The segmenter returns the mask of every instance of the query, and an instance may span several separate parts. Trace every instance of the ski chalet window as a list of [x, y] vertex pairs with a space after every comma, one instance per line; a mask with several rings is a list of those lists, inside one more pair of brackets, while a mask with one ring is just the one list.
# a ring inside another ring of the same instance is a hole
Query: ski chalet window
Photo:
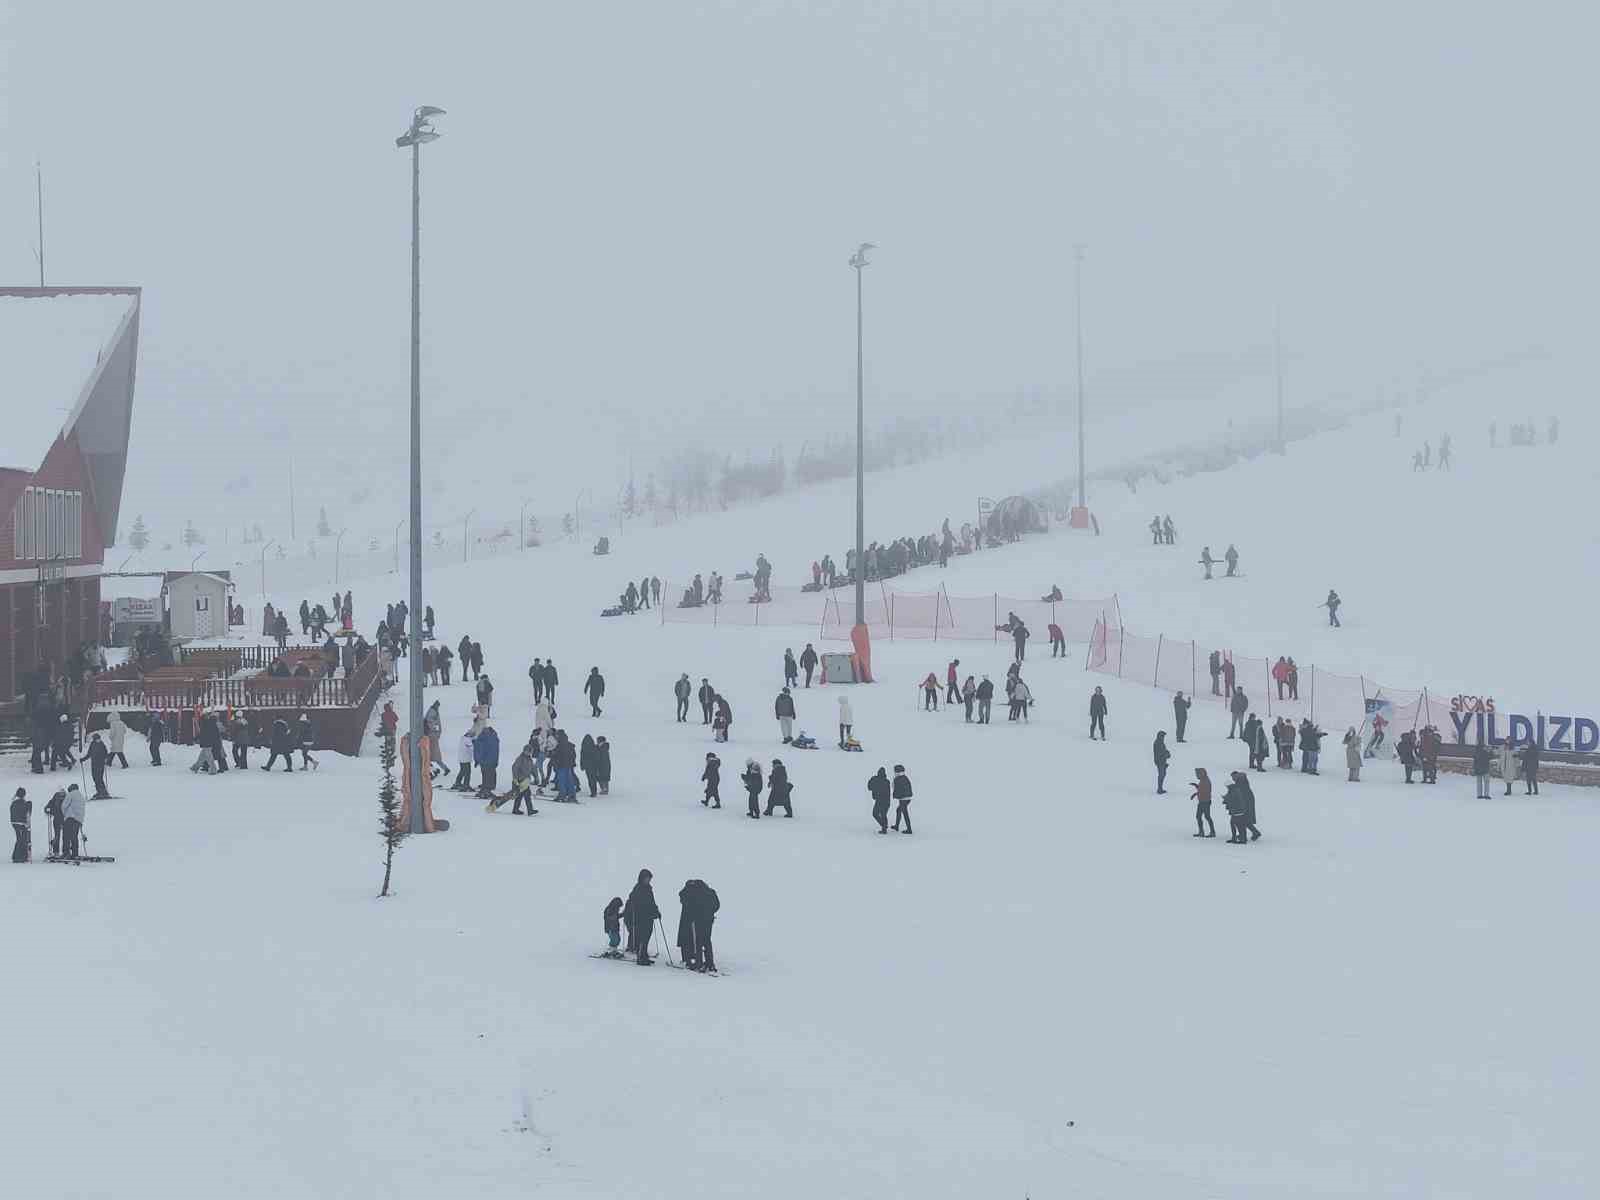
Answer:
[[30, 487], [24, 490], [13, 511], [13, 544], [15, 557], [20, 560], [74, 559], [82, 556], [82, 531], [83, 497], [82, 492]]

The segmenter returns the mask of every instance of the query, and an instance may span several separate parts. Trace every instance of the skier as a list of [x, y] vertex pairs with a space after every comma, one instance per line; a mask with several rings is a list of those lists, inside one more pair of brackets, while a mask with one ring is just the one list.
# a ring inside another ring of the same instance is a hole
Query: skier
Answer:
[[1233, 690], [1230, 706], [1231, 723], [1228, 738], [1232, 739], [1240, 734], [1249, 705], [1247, 696], [1243, 688]]
[[605, 692], [605, 681], [598, 671], [598, 667], [592, 667], [584, 686], [584, 690], [590, 701], [593, 717], [601, 716], [600, 700]]
[[876, 772], [867, 780], [867, 788], [872, 800], [872, 817], [879, 827], [878, 832], [885, 835], [888, 831], [888, 817], [891, 795], [891, 784], [885, 768], [880, 766]]
[[1329, 625], [1336, 628], [1341, 626], [1338, 617], [1338, 610], [1342, 602], [1335, 590], [1330, 589], [1327, 597], [1322, 606], [1328, 608]]
[[1365, 757], [1369, 759], [1377, 758], [1377, 749], [1384, 743], [1384, 732], [1390, 722], [1379, 712], [1375, 712], [1372, 719], [1373, 733], [1365, 752]]
[[936, 675], [930, 671], [920, 684], [924, 699], [923, 711], [937, 710], [938, 706], [939, 685]]
[[109, 752], [97, 731], [91, 735], [86, 754], [90, 764], [91, 775], [95, 786], [94, 798], [98, 800], [111, 798], [105, 783], [106, 762], [109, 757]]
[[1224, 558], [1227, 565], [1226, 577], [1235, 577], [1237, 574], [1237, 567], [1239, 555], [1235, 547], [1230, 543], [1225, 553]]
[[754, 757], [747, 759], [744, 771], [740, 777], [747, 790], [748, 808], [747, 816], [753, 819], [760, 819], [760, 796], [763, 786], [763, 779], [760, 767]]
[[1164, 784], [1172, 751], [1167, 746], [1165, 740], [1166, 735], [1165, 731], [1158, 731], [1153, 744], [1153, 760], [1157, 773], [1157, 785], [1156, 794], [1160, 795], [1167, 794]]
[[15, 842], [11, 859], [12, 863], [23, 863], [29, 861], [31, 856], [31, 820], [32, 802], [26, 799], [26, 788], [18, 787], [9, 806], [9, 819], [14, 832]]
[[76, 783], [69, 785], [61, 808], [62, 824], [61, 857], [76, 859], [80, 856], [79, 840], [86, 813], [86, 799]]
[[1100, 686], [1096, 686], [1090, 700], [1089, 710], [1091, 722], [1090, 727], [1090, 740], [1096, 740], [1096, 729], [1100, 740], [1104, 740], [1106, 736], [1105, 729], [1105, 719], [1108, 710], [1107, 701]]
[[1204, 546], [1199, 561], [1205, 570], [1205, 580], [1213, 579], [1212, 570], [1216, 560], [1212, 556], [1208, 546]]
[[487, 799], [495, 793], [496, 779], [500, 747], [498, 734], [492, 726], [486, 724], [474, 740], [475, 759], [481, 775], [480, 786], [476, 795], [482, 799]]
[[[892, 794], [896, 802], [896, 811], [893, 825], [894, 829], [908, 835], [912, 833], [909, 805], [913, 797], [912, 784], [902, 764], [894, 767], [894, 777], [892, 785]], [[904, 819], [904, 830], [900, 829], [902, 818]]]
[[648, 951], [655, 923], [660, 916], [651, 884], [652, 872], [647, 869], [642, 869], [623, 909], [623, 918], [629, 929], [629, 951], [637, 954], [637, 965], [652, 965]]
[[723, 806], [720, 799], [720, 775], [721, 759], [713, 752], [707, 752], [704, 771], [701, 778], [705, 785], [704, 796], [701, 804], [719, 809]]
[[793, 728], [796, 712], [793, 698], [789, 687], [785, 686], [775, 699], [775, 716], [780, 726], [780, 731], [783, 744], [791, 744], [793, 740]]
[[774, 758], [771, 762], [768, 780], [768, 800], [764, 815], [772, 817], [774, 808], [779, 807], [784, 809], [784, 815], [789, 818], [793, 817], [791, 798], [793, 787], [788, 778], [786, 767], [779, 759]]
[[841, 695], [838, 699], [838, 718], [840, 735], [838, 748], [845, 749], [853, 734], [853, 712], [847, 696]]
[[818, 664], [819, 658], [812, 644], [808, 642], [803, 650], [799, 660], [800, 666], [804, 672], [805, 678], [804, 687], [809, 688], [811, 684], [813, 673]]
[[791, 648], [786, 648], [784, 652], [783, 663], [785, 683], [786, 688], [798, 686], [799, 676], [799, 667]]
[[712, 934], [715, 917], [720, 908], [720, 900], [714, 889], [700, 879], [689, 879], [680, 891], [679, 896], [682, 907], [679, 935], [680, 947], [684, 947], [684, 965], [692, 970], [714, 974], [717, 970], [713, 954]]
[[1189, 710], [1192, 705], [1192, 700], [1186, 699], [1180, 689], [1175, 695], [1173, 702], [1176, 730], [1175, 741], [1182, 744], [1185, 740], [1184, 735], [1187, 723]]
[[692, 690], [692, 686], [687, 673], [683, 673], [673, 687], [676, 701], [676, 723], [686, 723], [689, 702]]
[[978, 724], [987, 726], [990, 722], [991, 708], [994, 691], [992, 682], [988, 676], [984, 675], [974, 691], [978, 706]]
[[712, 721], [714, 703], [716, 692], [706, 677], [702, 677], [702, 681], [697, 693], [703, 715], [702, 725], [710, 725]]
[[1194, 770], [1196, 781], [1191, 785], [1193, 798], [1196, 803], [1195, 817], [1197, 825], [1197, 831], [1194, 837], [1215, 837], [1215, 827], [1211, 815], [1212, 785], [1205, 768], [1201, 767]]

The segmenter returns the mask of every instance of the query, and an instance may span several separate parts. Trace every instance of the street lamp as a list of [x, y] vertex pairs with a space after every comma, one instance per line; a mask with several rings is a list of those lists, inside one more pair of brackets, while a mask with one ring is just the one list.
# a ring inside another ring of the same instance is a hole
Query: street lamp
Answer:
[[398, 546], [399, 532], [404, 519], [397, 521], [394, 532], [394, 560], [395, 564], [394, 569], [395, 573], [398, 573], [399, 567], [399, 553]]
[[[411, 343], [410, 350], [411, 399], [410, 414], [410, 613], [422, 613], [421, 503], [420, 276], [420, 146], [438, 138], [431, 119], [444, 113], [444, 109], [425, 105], [417, 108], [408, 130], [395, 140], [396, 147], [412, 149]], [[422, 804], [424, 771], [421, 743], [424, 715], [422, 672], [413, 665], [409, 670], [410, 777], [412, 781], [411, 833], [426, 833]]]
[[856, 416], [857, 449], [856, 480], [855, 618], [852, 638], [866, 681], [870, 681], [870, 653], [867, 647], [868, 632], [865, 620], [864, 596], [865, 592], [864, 528], [864, 330], [863, 307], [863, 270], [868, 264], [867, 253], [877, 247], [871, 243], [861, 243], [848, 262], [856, 274], [857, 311]]
[[260, 567], [261, 593], [264, 598], [265, 595], [265, 562], [267, 550], [277, 543], [275, 538], [263, 544], [261, 551]]
[[194, 556], [191, 563], [191, 574], [195, 571], [197, 564], [204, 555], [205, 551], [202, 551]]
[[1080, 519], [1085, 527], [1088, 523], [1086, 500], [1085, 457], [1084, 435], [1085, 431], [1084, 406], [1085, 389], [1084, 381], [1082, 308], [1082, 279], [1084, 255], [1084, 247], [1080, 244], [1075, 247], [1075, 289], [1078, 404], [1078, 443], [1079, 471], [1078, 506], [1081, 511]]
[[336, 538], [335, 577], [335, 587], [337, 591], [339, 583], [339, 575], [340, 557], [343, 537], [347, 532], [347, 528], [342, 528], [339, 532]]
[[464, 520], [463, 543], [463, 561], [465, 564], [468, 560], [468, 552], [470, 544], [470, 522], [477, 510], [474, 508], [468, 512]]

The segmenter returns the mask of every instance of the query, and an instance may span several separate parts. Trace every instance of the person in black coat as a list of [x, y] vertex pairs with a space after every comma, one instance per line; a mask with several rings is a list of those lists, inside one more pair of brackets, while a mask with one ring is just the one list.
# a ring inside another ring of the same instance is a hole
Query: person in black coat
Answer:
[[1157, 785], [1156, 794], [1166, 794], [1164, 784], [1171, 756], [1171, 752], [1165, 743], [1166, 731], [1158, 731], [1153, 744], [1153, 761], [1157, 771]]
[[595, 779], [598, 783], [601, 795], [608, 795], [612, 769], [610, 744], [605, 736], [601, 735], [596, 738], [593, 758], [595, 773]]
[[151, 712], [147, 732], [147, 737], [151, 758], [151, 765], [156, 766], [161, 766], [160, 748], [165, 738], [166, 729], [159, 713]]
[[687, 968], [704, 972], [715, 972], [716, 968], [713, 954], [712, 933], [715, 916], [720, 909], [720, 900], [715, 891], [700, 879], [690, 879], [679, 892], [681, 911], [678, 941]]
[[651, 965], [652, 961], [648, 952], [654, 925], [661, 915], [654, 896], [651, 882], [652, 872], [643, 868], [639, 873], [637, 881], [629, 895], [623, 909], [623, 918], [629, 932], [628, 948], [630, 952], [636, 953], [638, 965]]
[[792, 687], [798, 686], [799, 668], [792, 649], [785, 649], [783, 659], [785, 686]]
[[[909, 805], [913, 796], [912, 785], [903, 765], [896, 765], [894, 769], [895, 774], [892, 783], [892, 794], [897, 803], [893, 826], [897, 830], [909, 835], [912, 831], [909, 813]], [[904, 820], [903, 831], [900, 825]]]
[[817, 653], [811, 644], [808, 642], [799, 659], [799, 664], [804, 672], [805, 677], [804, 686], [808, 688], [811, 686], [812, 677], [819, 660]]
[[1261, 763], [1265, 756], [1259, 752], [1261, 723], [1254, 712], [1250, 712], [1242, 728], [1242, 734], [1247, 748], [1249, 769], [1260, 769]]
[[593, 667], [586, 680], [584, 690], [590, 701], [593, 717], [601, 716], [600, 700], [605, 692], [605, 681], [598, 671], [598, 667]]
[[793, 788], [788, 778], [786, 769], [781, 760], [772, 759], [768, 780], [768, 801], [764, 815], [771, 817], [775, 807], [783, 808], [785, 817], [793, 818], [791, 798]]
[[1190, 708], [1192, 704], [1191, 700], [1185, 698], [1183, 693], [1180, 691], [1175, 694], [1173, 703], [1175, 722], [1175, 740], [1179, 743], [1183, 743]]
[[1096, 740], [1096, 729], [1100, 740], [1105, 740], [1106, 736], [1105, 725], [1105, 719], [1108, 709], [1107, 702], [1101, 687], [1097, 686], [1092, 694], [1089, 707], [1091, 721], [1090, 728], [1090, 734], [1091, 740]]
[[1536, 741], [1532, 741], [1520, 753], [1522, 774], [1526, 785], [1525, 795], [1539, 795], [1538, 769], [1542, 752]]
[[720, 797], [720, 775], [721, 759], [713, 752], [707, 752], [702, 780], [705, 784], [704, 797], [702, 801], [703, 806], [710, 806], [718, 809], [722, 807]]
[[1489, 746], [1482, 741], [1474, 746], [1472, 753], [1472, 771], [1476, 784], [1476, 797], [1480, 799], [1490, 799], [1489, 780], [1492, 758]]
[[702, 677], [702, 681], [697, 693], [697, 697], [701, 705], [703, 716], [703, 725], [709, 726], [712, 722], [714, 704], [716, 696], [716, 692], [706, 677]]
[[545, 691], [552, 706], [556, 703], [556, 690], [559, 683], [559, 676], [552, 658], [546, 661], [543, 674]]
[[885, 835], [888, 831], [888, 816], [891, 798], [891, 784], [885, 768], [881, 767], [867, 780], [867, 787], [872, 800], [872, 816], [879, 827], [878, 832]]
[[687, 673], [683, 673], [674, 685], [674, 692], [676, 704], [676, 722], [681, 723], [686, 723], [690, 697], [692, 689]]
[[50, 745], [50, 766], [53, 771], [58, 766], [70, 768], [77, 764], [77, 759], [72, 753], [72, 745], [74, 738], [74, 725], [69, 714], [61, 711], [52, 732], [52, 737]]
[[763, 776], [759, 765], [754, 758], [747, 760], [746, 768], [740, 777], [747, 790], [748, 798], [748, 816], [753, 819], [757, 819], [761, 816], [760, 805], [760, 796], [763, 786]]
[[9, 808], [9, 819], [14, 832], [15, 841], [11, 861], [15, 863], [23, 863], [29, 861], [31, 854], [30, 836], [32, 802], [27, 799], [25, 788], [18, 787]]
[[198, 739], [201, 746], [208, 751], [213, 761], [215, 769], [218, 773], [224, 772], [229, 768], [222, 747], [222, 737], [221, 720], [216, 713], [207, 713], [201, 721]]
[[316, 768], [319, 762], [309, 754], [310, 749], [315, 743], [315, 736], [309, 716], [306, 712], [302, 712], [297, 720], [294, 731], [293, 742], [300, 750], [303, 768]]
[[270, 772], [274, 764], [280, 756], [284, 759], [286, 772], [292, 773], [292, 741], [288, 723], [280, 717], [273, 722], [269, 740], [269, 759], [262, 769]]
[[578, 758], [578, 765], [586, 780], [591, 798], [598, 794], [595, 758], [595, 742], [592, 735], [586, 733], [581, 741]]
[[97, 731], [92, 735], [86, 753], [90, 763], [91, 775], [95, 786], [94, 799], [110, 799], [105, 780], [105, 773], [110, 753]]

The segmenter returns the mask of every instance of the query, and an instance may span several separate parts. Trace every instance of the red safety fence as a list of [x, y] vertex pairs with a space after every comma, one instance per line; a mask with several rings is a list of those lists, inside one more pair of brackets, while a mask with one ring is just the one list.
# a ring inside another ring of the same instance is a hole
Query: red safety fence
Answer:
[[1311, 664], [1299, 667], [1295, 684], [1274, 680], [1271, 660], [1216, 647], [1223, 669], [1214, 681], [1209, 670], [1212, 648], [1190, 641], [1138, 635], [1121, 628], [1109, 612], [1091, 630], [1085, 669], [1174, 692], [1183, 691], [1193, 699], [1229, 705], [1235, 690], [1243, 690], [1251, 710], [1268, 719], [1284, 716], [1297, 720], [1307, 718], [1331, 731], [1341, 724], [1361, 729], [1381, 706], [1386, 705], [1385, 719], [1399, 731], [1428, 725], [1448, 727], [1449, 703], [1422, 690], [1389, 687], [1369, 677], [1338, 674]]
[[[952, 597], [945, 589], [924, 593], [901, 592], [875, 581], [865, 588], [864, 619], [874, 640], [982, 641], [999, 642], [1010, 638], [1008, 624], [1013, 614], [1027, 625], [1031, 640], [1042, 647], [1048, 645], [1048, 625], [1057, 624], [1068, 642], [1085, 642], [1103, 618], [1120, 621], [1118, 598], [1090, 599], [1068, 597], [1055, 601], [989, 595]], [[769, 599], [756, 603], [747, 581], [736, 591], [728, 587], [720, 604], [662, 604], [660, 622], [717, 626], [807, 626], [816, 629], [819, 639], [848, 640], [855, 621], [853, 586], [818, 591], [792, 587], [772, 587]], [[664, 585], [663, 598], [676, 590]]]

